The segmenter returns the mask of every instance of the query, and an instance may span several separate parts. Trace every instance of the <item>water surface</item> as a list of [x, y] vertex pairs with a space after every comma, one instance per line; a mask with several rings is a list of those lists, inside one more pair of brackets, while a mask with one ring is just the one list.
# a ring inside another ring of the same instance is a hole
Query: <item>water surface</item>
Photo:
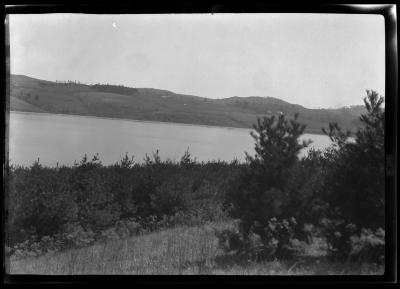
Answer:
[[[230, 161], [236, 158], [242, 162], [245, 158], [245, 151], [253, 153], [254, 141], [249, 133], [251, 129], [218, 127], [157, 122], [127, 120], [40, 113], [10, 112], [9, 150], [10, 164], [30, 165], [39, 158], [42, 165], [55, 166], [57, 162], [61, 165], [71, 165], [76, 161], [80, 161], [86, 153], [90, 158], [97, 152], [103, 164], [111, 164], [117, 162], [127, 153], [134, 156], [135, 161], [142, 162], [146, 153], [150, 155], [158, 149], [162, 159], [179, 160], [187, 149], [198, 161], [219, 160]], [[300, 139], [312, 139], [314, 148], [326, 148], [331, 142], [326, 135], [304, 134]], [[303, 155], [307, 152], [303, 151]]]

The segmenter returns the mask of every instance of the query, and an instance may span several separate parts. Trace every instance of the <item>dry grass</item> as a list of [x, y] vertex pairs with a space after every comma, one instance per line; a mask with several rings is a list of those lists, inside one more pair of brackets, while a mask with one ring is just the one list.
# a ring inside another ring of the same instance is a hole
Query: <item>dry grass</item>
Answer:
[[222, 225], [211, 224], [203, 227], [182, 227], [171, 229], [123, 240], [117, 240], [85, 248], [70, 250], [52, 255], [43, 256], [36, 258], [29, 258], [21, 260], [9, 260], [10, 274], [48, 274], [52, 275], [99, 274], [201, 274], [206, 272], [206, 268], [212, 266], [211, 262], [218, 255], [222, 253], [218, 248], [218, 241], [212, 229]]
[[140, 274], [138, 275], [156, 274], [160, 275], [199, 274], [238, 275], [372, 275], [383, 274], [383, 268], [372, 264], [348, 264], [330, 263], [320, 259], [286, 262], [276, 261], [260, 263], [255, 263], [239, 260], [233, 256], [226, 256], [218, 246], [218, 240], [214, 233], [214, 229], [222, 229], [230, 226], [229, 222], [195, 227], [180, 227], [122, 240], [117, 240], [85, 248], [69, 250], [64, 252], [38, 257], [27, 258], [22, 260], [10, 260], [6, 266], [9, 273], [16, 274], [75, 275], [101, 274], [113, 275]]

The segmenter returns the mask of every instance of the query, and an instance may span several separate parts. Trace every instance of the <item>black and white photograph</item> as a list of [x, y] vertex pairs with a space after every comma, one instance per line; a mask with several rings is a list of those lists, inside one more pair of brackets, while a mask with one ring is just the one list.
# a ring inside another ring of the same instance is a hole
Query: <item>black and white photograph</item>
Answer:
[[4, 178], [5, 198], [5, 273], [12, 275], [177, 275], [342, 276], [383, 276], [387, 270], [387, 200], [392, 191], [387, 190], [385, 111], [388, 85], [385, 16], [371, 13], [76, 13], [12, 13], [5, 15], [7, 80]]

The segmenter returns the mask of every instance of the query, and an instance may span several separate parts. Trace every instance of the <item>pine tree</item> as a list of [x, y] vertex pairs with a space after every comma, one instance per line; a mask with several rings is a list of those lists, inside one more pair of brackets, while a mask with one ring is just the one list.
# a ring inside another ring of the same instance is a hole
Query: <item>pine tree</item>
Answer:
[[[332, 125], [327, 133], [336, 145], [334, 150], [327, 154], [330, 168], [324, 181], [325, 185], [323, 197], [327, 205], [326, 214], [331, 223], [327, 228], [328, 240], [331, 244], [332, 250], [336, 250], [335, 254], [342, 258], [347, 258], [351, 250], [350, 236], [359, 234], [365, 228], [376, 230], [380, 228], [385, 229], [385, 182], [384, 159], [384, 139], [385, 113], [382, 105], [385, 99], [376, 92], [368, 90], [364, 101], [367, 112], [360, 117], [362, 127], [356, 132], [354, 141], [349, 141], [347, 136], [341, 131], [340, 127]], [[334, 232], [340, 232], [340, 238], [334, 236]]]
[[[299, 142], [299, 137], [303, 134], [305, 127], [297, 121], [298, 115], [296, 114], [293, 119], [289, 120], [282, 113], [276, 120], [275, 116], [259, 118], [251, 134], [255, 141], [255, 153], [253, 157], [246, 152], [247, 168], [232, 187], [228, 194], [227, 199], [231, 207], [230, 215], [234, 218], [239, 219], [239, 229], [243, 245], [242, 250], [252, 250], [251, 237], [257, 236], [261, 245], [256, 249], [258, 258], [265, 258], [271, 254], [271, 246], [272, 235], [276, 236], [279, 240], [274, 252], [281, 256], [288, 253], [288, 243], [290, 239], [291, 230], [290, 226], [295, 225], [295, 220], [289, 224], [287, 220], [290, 219], [291, 213], [287, 208], [292, 197], [290, 192], [286, 190], [286, 186], [291, 176], [291, 171], [298, 161], [298, 155], [301, 150], [309, 145], [309, 141]], [[282, 228], [288, 226], [286, 231], [277, 233], [271, 231], [271, 227], [278, 228], [270, 222], [278, 222], [278, 227]]]

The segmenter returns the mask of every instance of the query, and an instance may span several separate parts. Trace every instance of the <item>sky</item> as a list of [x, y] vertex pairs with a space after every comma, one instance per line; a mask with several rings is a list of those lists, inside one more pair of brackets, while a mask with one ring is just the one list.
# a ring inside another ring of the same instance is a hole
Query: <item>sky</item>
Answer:
[[362, 104], [366, 89], [373, 89], [383, 96], [385, 87], [385, 52], [384, 19], [381, 15], [319, 14], [184, 14], [122, 15], [56, 14], [10, 15], [10, 62], [12, 74], [21, 74], [45, 80], [74, 80], [89, 84], [104, 83], [123, 85], [133, 87], [148, 87], [170, 90], [174, 92], [212, 98], [223, 98], [235, 96], [269, 96], [278, 98], [310, 108], [332, 108]]

